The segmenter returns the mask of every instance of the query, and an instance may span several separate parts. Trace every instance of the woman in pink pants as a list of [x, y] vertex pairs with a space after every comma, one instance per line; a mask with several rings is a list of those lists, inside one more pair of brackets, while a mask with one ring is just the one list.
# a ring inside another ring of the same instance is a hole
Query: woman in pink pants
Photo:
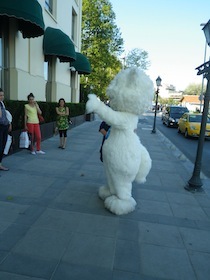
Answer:
[[[28, 104], [25, 104], [25, 119], [24, 117], [25, 123], [25, 129], [31, 136], [31, 154], [33, 155], [40, 154], [44, 154], [46, 153], [41, 150], [41, 134], [38, 116], [39, 113], [41, 115], [42, 113], [36, 101], [35, 101], [33, 93], [30, 93], [27, 98], [28, 98]], [[36, 150], [35, 152], [34, 145], [34, 140], [36, 140]]]

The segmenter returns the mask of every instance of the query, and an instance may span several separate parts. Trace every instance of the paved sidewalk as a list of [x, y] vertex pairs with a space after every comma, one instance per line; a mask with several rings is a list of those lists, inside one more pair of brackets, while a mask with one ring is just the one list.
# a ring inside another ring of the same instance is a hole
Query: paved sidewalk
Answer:
[[48, 139], [42, 143], [42, 148], [47, 154], [32, 156], [27, 149], [5, 158], [3, 163], [10, 168], [9, 172], [0, 172], [0, 280], [158, 280], [162, 279], [193, 280], [210, 280], [210, 212], [209, 179], [204, 180], [204, 191], [194, 194], [186, 191], [184, 187], [192, 174], [188, 164], [163, 137], [159, 132], [152, 134], [147, 119], [143, 118], [139, 122], [138, 132], [142, 142], [148, 149], [153, 161], [153, 165], [147, 181], [144, 185], [133, 184], [133, 195], [138, 204], [135, 211], [127, 215], [121, 216], [116, 216], [106, 210], [102, 202], [97, 195], [97, 188], [105, 182], [103, 166], [99, 159], [99, 149], [102, 137], [98, 130], [100, 121], [87, 122], [69, 131], [68, 145], [65, 150], [58, 149], [58, 136]]

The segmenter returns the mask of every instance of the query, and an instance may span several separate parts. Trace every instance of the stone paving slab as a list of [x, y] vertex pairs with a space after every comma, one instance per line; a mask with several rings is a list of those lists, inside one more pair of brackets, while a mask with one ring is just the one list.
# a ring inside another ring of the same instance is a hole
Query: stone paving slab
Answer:
[[0, 210], [2, 214], [0, 218], [0, 280], [7, 280], [100, 280], [183, 280], [207, 280], [210, 274], [210, 197], [208, 193], [209, 179], [205, 178], [204, 192], [189, 193], [184, 188], [191, 175], [189, 171], [189, 164], [178, 158], [179, 153], [174, 151], [174, 147], [168, 144], [159, 133], [151, 134], [151, 127], [145, 118], [139, 125], [137, 130], [142, 142], [148, 149], [153, 161], [153, 165], [147, 181], [144, 185], [133, 184], [133, 195], [137, 202], [136, 210], [128, 215], [116, 216], [105, 209], [103, 201], [99, 199], [97, 194], [98, 188], [106, 182], [103, 166], [99, 159], [99, 152], [102, 136], [98, 131], [100, 120], [85, 123], [68, 131], [68, 142], [65, 150], [58, 149], [59, 141], [58, 135], [42, 142], [42, 149], [46, 151], [46, 155], [32, 156], [27, 149], [4, 158], [4, 164], [10, 167], [10, 172], [1, 172], [0, 183]]
[[194, 271], [189, 259], [188, 253], [185, 249], [175, 248], [155, 245], [151, 244], [143, 243], [140, 247], [141, 271], [142, 269], [143, 274], [148, 275], [162, 279], [189, 279], [193, 280], [197, 279], [194, 273]]

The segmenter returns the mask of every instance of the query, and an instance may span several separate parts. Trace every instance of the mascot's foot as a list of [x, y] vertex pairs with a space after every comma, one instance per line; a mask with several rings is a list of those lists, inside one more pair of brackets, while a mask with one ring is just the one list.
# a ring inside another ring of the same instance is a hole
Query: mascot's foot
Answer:
[[144, 184], [146, 182], [146, 178], [144, 177], [145, 178], [141, 178], [135, 179], [136, 182], [140, 184]]
[[112, 195], [109, 190], [106, 186], [103, 186], [99, 188], [99, 190], [98, 194], [101, 199], [104, 200], [108, 197]]
[[135, 210], [136, 202], [133, 198], [134, 197], [130, 197], [130, 198], [126, 200], [120, 199], [116, 196], [115, 195], [111, 195], [111, 196], [106, 198], [105, 201], [105, 206], [108, 210], [117, 215], [127, 214]]

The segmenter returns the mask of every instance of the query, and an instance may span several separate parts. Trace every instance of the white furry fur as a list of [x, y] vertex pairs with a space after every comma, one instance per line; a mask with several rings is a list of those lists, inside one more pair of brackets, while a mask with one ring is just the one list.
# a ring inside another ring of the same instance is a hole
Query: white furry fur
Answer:
[[148, 151], [141, 143], [137, 135], [134, 131], [137, 127], [138, 121], [138, 116], [145, 112], [151, 104], [154, 93], [154, 87], [152, 82], [148, 76], [142, 71], [135, 67], [120, 71], [110, 84], [107, 90], [107, 94], [110, 100], [110, 107], [107, 106], [97, 98], [94, 94], [90, 94], [88, 102], [86, 104], [86, 110], [88, 113], [93, 112], [97, 113], [103, 120], [111, 126], [111, 131], [108, 139], [104, 142], [103, 149], [103, 162], [107, 179], [107, 185], [99, 188], [99, 197], [104, 200], [105, 207], [117, 215], [126, 214], [133, 211], [137, 203], [132, 196], [132, 182], [144, 183], [151, 168], [151, 160]]

